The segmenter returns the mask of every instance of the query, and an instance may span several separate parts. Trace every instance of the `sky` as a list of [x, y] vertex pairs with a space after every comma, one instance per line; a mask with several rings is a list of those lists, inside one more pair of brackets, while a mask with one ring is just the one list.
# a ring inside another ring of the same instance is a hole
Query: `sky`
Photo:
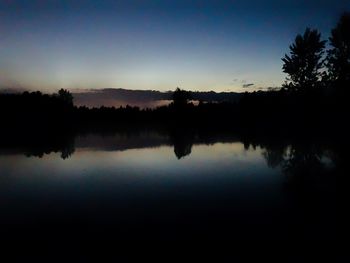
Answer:
[[195, 91], [234, 91], [239, 92], [279, 86], [284, 82], [285, 76], [282, 72], [282, 58], [297, 34], [302, 33], [306, 27], [317, 28], [322, 32], [324, 38], [328, 38], [330, 30], [334, 27], [342, 12], [350, 9], [350, 2], [346, 0], [299, 0], [261, 1], [257, 0], [233, 1], [155, 0], [151, 1], [141, 0], [116, 1], [80, 0], [69, 1], [47, 0], [0, 0], [0, 88], [15, 89], [19, 88], [54, 92], [61, 88], [72, 89], [101, 89], [105, 88], [148, 89], [164, 91], [173, 90], [177, 87]]

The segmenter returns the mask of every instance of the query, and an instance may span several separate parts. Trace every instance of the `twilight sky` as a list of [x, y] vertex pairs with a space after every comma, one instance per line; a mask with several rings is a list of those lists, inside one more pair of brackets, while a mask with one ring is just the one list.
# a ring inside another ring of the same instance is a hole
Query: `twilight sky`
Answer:
[[111, 88], [173, 90], [178, 86], [187, 90], [241, 91], [259, 88], [281, 86], [285, 77], [281, 70], [282, 65], [281, 58], [287, 50], [297, 33], [302, 33], [307, 26], [320, 29], [325, 39], [342, 12], [350, 9], [350, 0], [299, 0], [261, 1], [257, 0], [233, 1], [155, 0], [151, 1], [141, 0], [116, 1], [80, 0], [69, 1], [47, 0], [0, 0], [0, 88], [26, 88], [50, 92], [62, 88], [74, 89], [79, 88]]

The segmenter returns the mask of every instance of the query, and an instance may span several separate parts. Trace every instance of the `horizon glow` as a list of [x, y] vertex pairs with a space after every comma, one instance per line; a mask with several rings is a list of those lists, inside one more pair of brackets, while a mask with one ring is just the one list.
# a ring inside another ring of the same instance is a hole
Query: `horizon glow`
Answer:
[[[17, 1], [0, 1], [0, 88], [20, 88], [53, 92], [61, 88], [70, 89], [92, 89], [115, 88], [169, 91], [177, 87], [194, 91], [230, 91], [239, 92], [281, 86], [286, 76], [282, 72], [282, 58], [298, 33], [303, 33], [306, 27], [317, 28], [322, 32], [323, 38], [327, 39], [330, 31], [335, 25], [340, 15], [349, 5], [346, 0], [330, 1], [282, 1], [251, 1], [143, 1], [139, 0], [127, 1], [45, 1], [37, 0]], [[243, 89], [248, 84], [255, 84]]]

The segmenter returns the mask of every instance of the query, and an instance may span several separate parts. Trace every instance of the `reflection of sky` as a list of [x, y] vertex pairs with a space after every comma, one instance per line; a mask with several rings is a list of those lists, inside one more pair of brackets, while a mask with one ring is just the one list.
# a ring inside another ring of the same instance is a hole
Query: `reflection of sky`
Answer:
[[[20, 204], [18, 213], [24, 213], [23, 218], [35, 216], [35, 213], [28, 215], [21, 205], [27, 207], [26, 200], [33, 200], [32, 206], [39, 211], [45, 211], [49, 208], [57, 211], [51, 204], [64, 207], [63, 212], [72, 204], [78, 207], [87, 206], [87, 211], [91, 211], [89, 206], [99, 204], [107, 209], [108, 213], [118, 205], [124, 207], [141, 203], [155, 204], [166, 199], [177, 204], [187, 203], [197, 200], [211, 199], [212, 205], [228, 198], [235, 198], [241, 204], [266, 202], [263, 205], [272, 206], [280, 202], [282, 177], [278, 175], [279, 171], [268, 168], [265, 161], [261, 155], [260, 149], [245, 151], [241, 143], [220, 143], [212, 145], [196, 145], [192, 147], [192, 153], [179, 160], [175, 156], [173, 147], [165, 146], [154, 148], [133, 149], [122, 151], [111, 151], [79, 149], [68, 159], [63, 160], [58, 152], [46, 155], [42, 158], [32, 157], [28, 158], [22, 155], [8, 155], [0, 156], [0, 210], [8, 215], [13, 215], [3, 211], [8, 203]], [[145, 216], [141, 205], [140, 216]], [[198, 204], [206, 206], [206, 201]]]
[[77, 148], [74, 154], [69, 158], [65, 160], [61, 159], [59, 154], [55, 153], [46, 155], [42, 158], [33, 157], [29, 158], [22, 155], [6, 155], [0, 157], [1, 174], [17, 178], [41, 178], [46, 180], [50, 178], [62, 178], [94, 176], [109, 177], [128, 177], [133, 178], [158, 177], [158, 178], [178, 176], [182, 177], [220, 176], [223, 174], [228, 174], [234, 176], [249, 176], [253, 174], [260, 174], [272, 172], [267, 167], [264, 159], [261, 154], [261, 150], [245, 150], [242, 143], [218, 143], [211, 145], [193, 145], [191, 154], [179, 160], [175, 157], [173, 146], [163, 146], [155, 148], [147, 148], [116, 151], [90, 150], [86, 148]]
[[307, 26], [317, 27], [326, 33], [333, 26], [341, 10], [348, 5], [348, 1], [304, 1], [298, 0], [282, 1], [184, 1], [96, 1], [56, 1], [15, 1], [0, 1], [0, 81], [4, 87], [26, 87], [51, 91], [58, 88], [118, 88], [172, 90], [177, 86], [191, 90], [241, 91], [244, 84], [254, 83], [256, 87], [279, 86], [282, 82], [284, 77], [281, 72], [281, 58], [296, 34], [302, 31]]

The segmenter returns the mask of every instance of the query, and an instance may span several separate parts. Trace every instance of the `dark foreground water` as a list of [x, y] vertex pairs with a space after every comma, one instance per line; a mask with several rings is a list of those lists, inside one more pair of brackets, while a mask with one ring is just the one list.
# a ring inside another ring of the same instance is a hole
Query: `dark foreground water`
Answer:
[[336, 146], [326, 143], [274, 141], [253, 141], [239, 139], [234, 136], [220, 136], [201, 138], [195, 135], [187, 136], [175, 136], [147, 132], [135, 134], [93, 135], [77, 136], [51, 148], [46, 145], [3, 146], [0, 151], [0, 239], [15, 247], [21, 244], [55, 244], [56, 249], [65, 244], [70, 244], [72, 248], [80, 244], [130, 242], [176, 241], [185, 242], [260, 242], [288, 242], [300, 244], [336, 242], [337, 225], [336, 210], [336, 178], [341, 176], [343, 159]]

